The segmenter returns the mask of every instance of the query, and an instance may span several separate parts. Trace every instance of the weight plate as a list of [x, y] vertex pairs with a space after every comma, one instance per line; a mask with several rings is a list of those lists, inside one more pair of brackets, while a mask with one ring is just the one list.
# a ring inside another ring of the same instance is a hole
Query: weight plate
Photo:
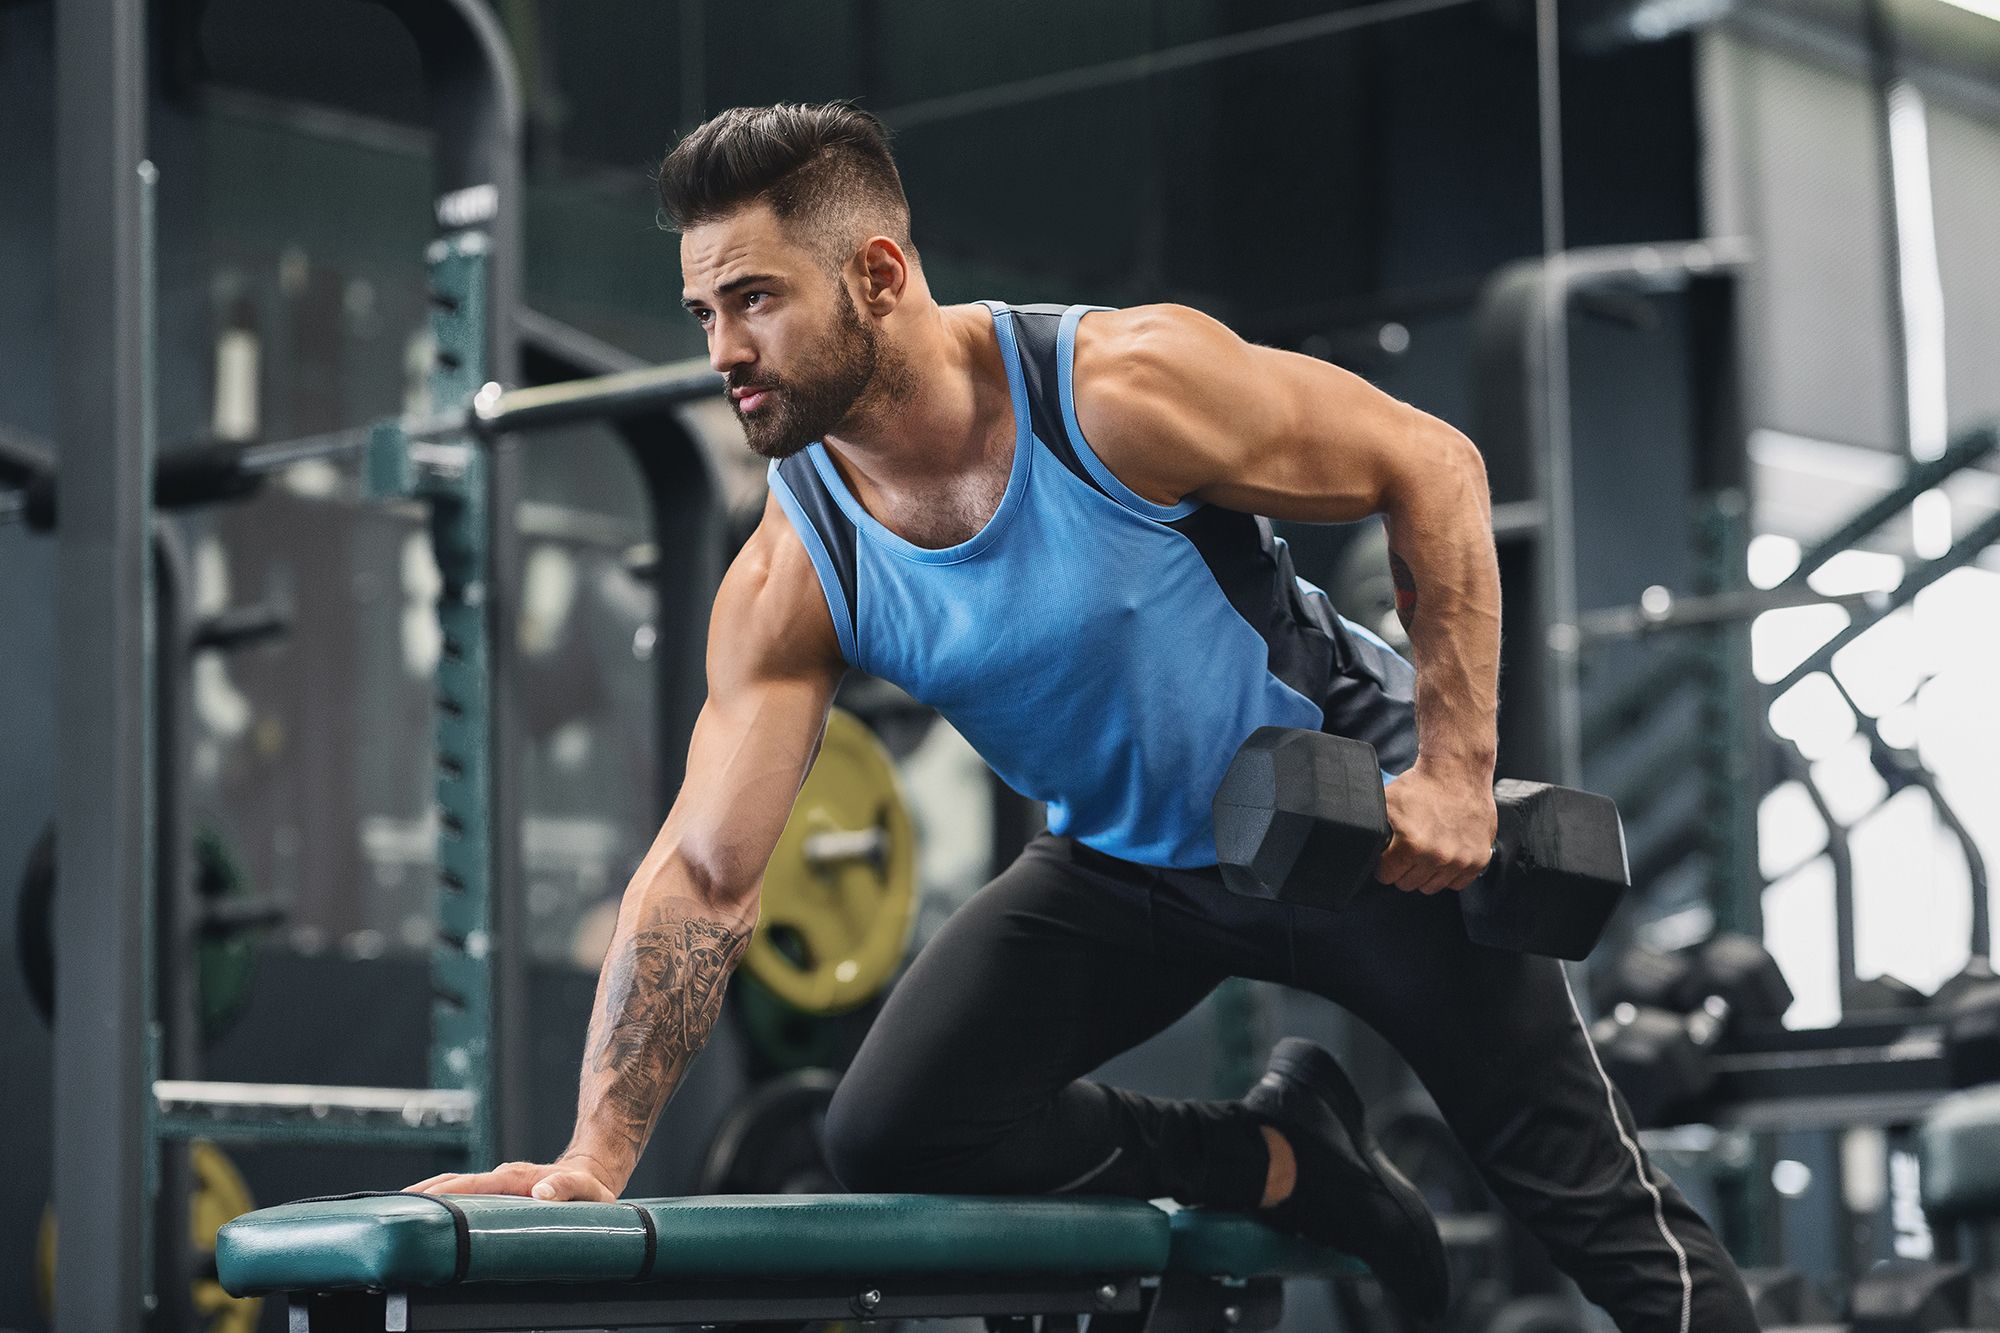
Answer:
[[[203, 1044], [212, 1044], [233, 1027], [249, 1005], [256, 969], [260, 925], [246, 923], [202, 933], [196, 946], [198, 1020]], [[54, 823], [50, 823], [38, 839], [22, 872], [17, 910], [17, 952], [30, 1000], [45, 1023], [51, 1023], [54, 1008], [53, 903], [58, 873]], [[193, 839], [195, 910], [239, 908], [250, 896], [247, 878], [219, 832], [203, 827]]]
[[[260, 930], [253, 927], [202, 933], [197, 949], [199, 1023], [204, 1044], [212, 1044], [232, 1028], [248, 1008], [257, 967]], [[226, 906], [249, 898], [248, 878], [219, 831], [206, 827], [199, 830], [194, 839], [196, 899], [201, 904]]]
[[696, 1191], [703, 1194], [843, 1193], [827, 1161], [824, 1146], [824, 1118], [839, 1080], [833, 1070], [807, 1069], [779, 1077], [756, 1088], [730, 1111], [719, 1127], [704, 1160]]
[[764, 878], [759, 922], [744, 960], [749, 973], [787, 1004], [806, 1013], [831, 1014], [852, 1010], [877, 994], [892, 980], [907, 951], [917, 908], [914, 832], [890, 756], [864, 724], [844, 710], [833, 709], [818, 757], [802, 788]]
[[837, 1062], [840, 1032], [825, 1016], [802, 1013], [774, 995], [752, 975], [739, 976], [731, 988], [743, 1026], [756, 1051], [772, 1065], [786, 1071], [812, 1067], [829, 1067]]

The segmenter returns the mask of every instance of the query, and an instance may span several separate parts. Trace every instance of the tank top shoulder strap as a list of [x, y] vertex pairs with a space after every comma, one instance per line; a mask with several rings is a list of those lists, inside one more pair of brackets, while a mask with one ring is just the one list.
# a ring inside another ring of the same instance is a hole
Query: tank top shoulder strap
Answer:
[[1070, 472], [1091, 487], [1109, 495], [1082, 462], [1067, 426], [1063, 389], [1069, 378], [1067, 361], [1073, 354], [1074, 316], [1065, 321], [1070, 312], [1102, 308], [1039, 304], [1009, 306], [990, 301], [996, 320], [1006, 311], [1012, 318], [1030, 404], [1033, 434]]

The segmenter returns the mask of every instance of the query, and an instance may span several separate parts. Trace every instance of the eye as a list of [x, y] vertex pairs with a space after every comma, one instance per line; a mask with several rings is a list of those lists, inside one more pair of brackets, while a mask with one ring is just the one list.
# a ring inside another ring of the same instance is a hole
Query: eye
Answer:
[[694, 308], [689, 311], [698, 324], [705, 327], [710, 321], [712, 317], [712, 312], [705, 308]]
[[760, 291], [751, 291], [744, 296], [744, 303], [746, 307], [751, 307], [769, 297], [769, 293]]

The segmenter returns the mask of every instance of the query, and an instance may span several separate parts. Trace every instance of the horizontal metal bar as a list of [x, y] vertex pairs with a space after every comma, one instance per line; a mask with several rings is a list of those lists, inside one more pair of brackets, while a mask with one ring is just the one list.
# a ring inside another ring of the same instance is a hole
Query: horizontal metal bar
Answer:
[[200, 1138], [262, 1142], [388, 1144], [415, 1146], [462, 1145], [468, 1140], [476, 1102], [472, 1092], [453, 1089], [416, 1089], [171, 1080], [154, 1082], [154, 1128], [159, 1137], [170, 1139]]
[[698, 358], [651, 367], [547, 385], [501, 391], [490, 384], [475, 397], [471, 417], [473, 430], [485, 437], [587, 421], [604, 421], [669, 407], [723, 392], [725, 379]]
[[1782, 586], [1769, 589], [1747, 589], [1711, 594], [1676, 596], [1660, 588], [1658, 596], [1638, 604], [1587, 612], [1580, 615], [1576, 629], [1583, 643], [1630, 639], [1668, 631], [1711, 626], [1753, 619], [1767, 611], [1812, 605], [1833, 605], [1870, 610], [1888, 599], [1883, 591], [1821, 596], [1805, 586]]
[[1852, 1126], [1898, 1127], [1920, 1124], [1932, 1107], [1954, 1089], [1938, 1088], [1869, 1093], [1763, 1097], [1725, 1105], [1708, 1117], [1718, 1128], [1792, 1130], [1842, 1128]]
[[1373, 4], [1197, 40], [1161, 49], [910, 103], [880, 111], [880, 118], [896, 132], [1095, 89], [1133, 82], [1182, 69], [1196, 68], [1226, 59], [1287, 46], [1462, 5], [1468, 0], [1382, 0]]
[[1545, 507], [1538, 500], [1523, 500], [1493, 504], [1491, 514], [1493, 530], [1497, 541], [1512, 541], [1533, 537], [1541, 531], [1546, 519]]

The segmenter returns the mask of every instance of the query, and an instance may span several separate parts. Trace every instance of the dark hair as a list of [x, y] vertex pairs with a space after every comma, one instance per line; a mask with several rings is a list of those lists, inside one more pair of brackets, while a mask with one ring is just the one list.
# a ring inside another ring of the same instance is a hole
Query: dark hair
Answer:
[[864, 234], [887, 234], [915, 256], [909, 233], [909, 207], [889, 146], [889, 131], [877, 117], [842, 102], [818, 105], [790, 104], [728, 109], [689, 132], [668, 152], [658, 172], [658, 189], [664, 221], [678, 232], [720, 218], [758, 202], [768, 203], [777, 217], [831, 264], [842, 263]]

